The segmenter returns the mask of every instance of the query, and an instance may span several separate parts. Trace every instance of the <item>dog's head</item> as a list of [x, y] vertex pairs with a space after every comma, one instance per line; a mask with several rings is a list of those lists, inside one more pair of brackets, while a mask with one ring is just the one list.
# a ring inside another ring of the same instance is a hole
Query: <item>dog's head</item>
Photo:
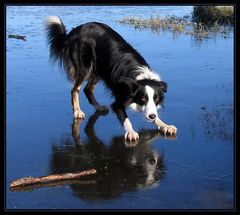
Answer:
[[132, 79], [126, 78], [123, 79], [118, 82], [123, 86], [121, 87], [122, 91], [121, 93], [124, 94], [124, 98], [127, 99], [125, 103], [129, 105], [133, 110], [142, 112], [147, 120], [149, 121], [153, 121], [158, 115], [157, 110], [158, 109], [160, 108], [164, 98], [164, 93], [168, 92], [167, 91], [167, 85], [165, 82], [161, 81], [145, 79], [136, 81]]

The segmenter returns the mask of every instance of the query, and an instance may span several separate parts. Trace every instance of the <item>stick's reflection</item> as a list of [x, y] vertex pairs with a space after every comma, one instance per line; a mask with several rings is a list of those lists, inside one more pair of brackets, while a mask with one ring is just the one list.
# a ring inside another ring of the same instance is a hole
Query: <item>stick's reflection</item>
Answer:
[[72, 131], [72, 135], [74, 140], [74, 144], [67, 138], [63, 140], [61, 145], [53, 145], [53, 151], [51, 163], [51, 174], [54, 173], [73, 172], [94, 167], [97, 171], [96, 175], [87, 179], [85, 179], [95, 183], [74, 183], [70, 185], [76, 196], [78, 196], [82, 199], [89, 200], [107, 199], [119, 196], [125, 192], [134, 191], [138, 189], [149, 187], [158, 184], [161, 179], [165, 174], [165, 167], [163, 154], [158, 151], [153, 149], [151, 143], [156, 138], [162, 135], [156, 130], [143, 130], [139, 132], [141, 138], [136, 146], [132, 147], [127, 147], [124, 143], [124, 137], [122, 136], [113, 137], [110, 143], [111, 144], [103, 143], [97, 136], [94, 129], [94, 125], [101, 113], [96, 113], [90, 117], [85, 128], [85, 132], [88, 138], [87, 142], [81, 142], [79, 132], [79, 126], [81, 122], [78, 120], [73, 120]]

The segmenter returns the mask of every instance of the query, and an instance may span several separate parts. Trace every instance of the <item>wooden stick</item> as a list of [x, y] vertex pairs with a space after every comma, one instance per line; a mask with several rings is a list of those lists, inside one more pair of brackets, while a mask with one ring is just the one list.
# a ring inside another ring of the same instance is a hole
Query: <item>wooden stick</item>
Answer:
[[90, 179], [85, 180], [73, 179], [68, 179], [66, 180], [56, 181], [52, 182], [40, 183], [33, 184], [29, 184], [25, 186], [18, 186], [12, 187], [9, 189], [13, 192], [27, 191], [31, 191], [38, 188], [51, 187], [56, 187], [66, 185], [78, 184], [83, 185], [91, 185], [96, 184], [96, 180]]
[[26, 36], [16, 35], [8, 35], [8, 38], [12, 38], [19, 39], [26, 41]]
[[15, 180], [10, 183], [10, 188], [12, 188], [20, 186], [25, 186], [34, 184], [39, 183], [46, 183], [63, 180], [75, 179], [80, 177], [85, 176], [91, 175], [96, 173], [96, 170], [94, 169], [89, 169], [91, 170], [80, 171], [82, 172], [70, 173], [58, 174], [45, 176], [39, 177], [28, 177], [22, 178]]

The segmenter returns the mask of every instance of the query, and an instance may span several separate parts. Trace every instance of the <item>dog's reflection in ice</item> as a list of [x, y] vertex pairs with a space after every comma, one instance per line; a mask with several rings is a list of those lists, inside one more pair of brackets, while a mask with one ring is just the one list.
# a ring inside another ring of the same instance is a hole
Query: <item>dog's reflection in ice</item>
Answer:
[[98, 171], [96, 175], [79, 180], [72, 184], [71, 187], [76, 195], [85, 200], [92, 200], [107, 199], [119, 196], [123, 193], [138, 190], [138, 189], [152, 187], [158, 184], [165, 174], [166, 167], [165, 167], [163, 154], [158, 151], [153, 149], [151, 144], [155, 138], [159, 138], [160, 134], [158, 130], [142, 130], [138, 144], [133, 147], [127, 147], [123, 136], [113, 137], [109, 144], [104, 143], [97, 137], [94, 129], [94, 125], [100, 114], [97, 112], [90, 117], [85, 128], [85, 132], [88, 138], [88, 142], [81, 142], [79, 132], [79, 126], [81, 122], [79, 119], [74, 119], [72, 127], [72, 134], [74, 141], [74, 145], [69, 138], [63, 138], [61, 145], [53, 144], [53, 151], [51, 163], [51, 173], [74, 172], [90, 168], [94, 168]]

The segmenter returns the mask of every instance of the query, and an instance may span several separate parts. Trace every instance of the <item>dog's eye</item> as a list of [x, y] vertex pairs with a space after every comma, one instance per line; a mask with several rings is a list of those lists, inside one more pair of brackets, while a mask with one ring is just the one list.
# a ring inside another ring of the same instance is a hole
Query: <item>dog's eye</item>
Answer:
[[146, 97], [144, 96], [142, 96], [141, 99], [143, 102], [146, 102]]
[[157, 96], [155, 99], [155, 102], [159, 102], [160, 101], [160, 97]]

